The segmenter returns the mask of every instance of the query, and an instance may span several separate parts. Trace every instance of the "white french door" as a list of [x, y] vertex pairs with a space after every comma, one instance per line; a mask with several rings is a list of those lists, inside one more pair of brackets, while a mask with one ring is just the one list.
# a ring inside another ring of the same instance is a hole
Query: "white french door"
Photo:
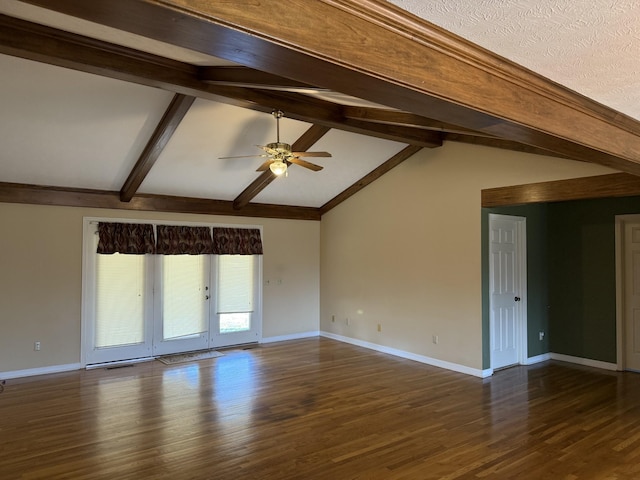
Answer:
[[256, 287], [259, 268], [257, 256], [231, 255], [167, 255], [157, 257], [156, 266], [157, 278], [156, 285], [161, 285], [160, 293], [156, 295], [156, 310], [159, 320], [154, 322], [153, 355], [160, 355], [256, 342], [260, 339], [259, 316], [256, 310]]
[[211, 255], [157, 255], [156, 260], [156, 281], [155, 310], [158, 318], [154, 323], [153, 354], [158, 355], [205, 349], [209, 347], [210, 317], [210, 285], [212, 285], [210, 271]]
[[260, 287], [261, 280], [261, 257], [256, 255], [129, 255], [123, 254], [101, 255], [95, 253], [98, 241], [95, 222], [86, 222], [85, 229], [83, 280], [83, 356], [86, 364], [102, 363], [257, 342], [261, 339]]
[[89, 235], [85, 237], [83, 275], [83, 319], [83, 347], [85, 362], [89, 364], [102, 363], [151, 356], [153, 343], [153, 277], [154, 267], [153, 258], [148, 255], [99, 255], [95, 254], [98, 241], [95, 225], [88, 225]]
[[221, 255], [214, 257], [214, 270], [216, 274], [217, 293], [214, 299], [213, 306], [214, 315], [212, 324], [211, 347], [217, 347], [256, 342], [261, 338], [261, 326], [260, 309], [258, 305], [259, 297], [258, 287], [261, 283], [260, 278], [260, 256]]

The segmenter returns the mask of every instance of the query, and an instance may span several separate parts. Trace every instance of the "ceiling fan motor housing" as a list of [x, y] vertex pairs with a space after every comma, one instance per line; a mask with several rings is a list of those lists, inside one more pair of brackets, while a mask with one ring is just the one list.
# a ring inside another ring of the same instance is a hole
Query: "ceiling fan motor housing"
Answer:
[[280, 154], [291, 154], [292, 150], [292, 148], [290, 144], [279, 142], [275, 142], [271, 143], [268, 143], [266, 148], [277, 151]]

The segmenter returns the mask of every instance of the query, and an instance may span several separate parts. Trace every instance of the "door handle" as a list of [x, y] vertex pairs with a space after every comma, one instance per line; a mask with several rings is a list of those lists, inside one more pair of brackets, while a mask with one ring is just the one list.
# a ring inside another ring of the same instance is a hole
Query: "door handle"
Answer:
[[516, 296], [515, 295], [514, 300], [515, 302], [519, 302], [521, 299], [520, 297]]
[[207, 300], [209, 300], [210, 296], [208, 295], [206, 295], [205, 298]]

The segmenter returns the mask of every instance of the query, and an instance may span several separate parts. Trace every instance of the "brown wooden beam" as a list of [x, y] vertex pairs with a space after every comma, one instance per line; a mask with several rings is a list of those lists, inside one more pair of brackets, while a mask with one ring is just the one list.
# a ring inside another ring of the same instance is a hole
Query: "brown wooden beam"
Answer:
[[124, 202], [130, 201], [133, 197], [169, 141], [178, 126], [190, 108], [194, 101], [195, 97], [177, 94], [173, 98], [170, 104], [124, 184], [120, 192], [120, 200]]
[[389, 171], [422, 149], [419, 146], [409, 145], [365, 176], [325, 204], [319, 209], [322, 216], [323, 215], [376, 180]]
[[481, 197], [482, 207], [492, 207], [575, 200], [615, 197], [640, 196], [640, 178], [626, 173], [618, 173], [565, 180], [553, 181], [514, 186], [501, 187], [482, 190]]
[[155, 211], [196, 214], [240, 216], [304, 220], [320, 220], [320, 214], [318, 208], [276, 205], [270, 204], [250, 204], [240, 211], [233, 208], [233, 203], [229, 201], [213, 200], [197, 198], [143, 194], [135, 196], [130, 202], [122, 202], [119, 197], [119, 192], [114, 192], [97, 190], [54, 187], [8, 183], [0, 183], [0, 202], [11, 203], [115, 209], [138, 211]]
[[[384, 105], [503, 138], [640, 175], [640, 123], [590, 100], [414, 16], [382, 0], [323, 0], [291, 4], [280, 0], [263, 0], [259, 2], [195, 2], [189, 0], [96, 0], [87, 3], [71, 0], [28, 0], [33, 4], [222, 58], [248, 67], [319, 86]], [[279, 19], [275, 23], [264, 19]]]
[[[233, 208], [237, 210], [245, 208], [249, 203], [254, 198], [277, 177], [269, 168], [258, 176], [233, 202]], [[326, 127], [317, 125], [313, 125], [296, 140], [292, 145], [292, 151], [298, 152], [302, 152], [307, 150], [331, 129]]]
[[219, 94], [232, 98], [239, 99], [261, 105], [271, 105], [276, 108], [284, 111], [287, 117], [306, 122], [313, 123], [345, 131], [403, 143], [418, 145], [427, 148], [435, 148], [442, 145], [442, 140], [440, 132], [429, 131], [411, 126], [387, 125], [347, 118], [342, 115], [342, 106], [325, 100], [290, 92], [265, 91], [235, 87], [219, 87], [226, 89], [222, 91], [218, 90]]
[[486, 137], [493, 137], [482, 132], [468, 129], [436, 120], [406, 112], [377, 108], [354, 106], [344, 106], [342, 110], [345, 118], [367, 122], [380, 123], [386, 125], [404, 126], [414, 128], [419, 128], [446, 133], [458, 133], [462, 134]]
[[579, 158], [574, 158], [551, 151], [515, 142], [494, 137], [487, 137], [471, 135], [467, 135], [458, 133], [444, 133], [442, 138], [446, 141], [486, 146], [500, 149], [548, 156], [578, 161], [583, 161]]
[[198, 77], [201, 81], [217, 85], [223, 85], [250, 88], [267, 89], [287, 91], [322, 91], [327, 90], [306, 83], [300, 82], [257, 70], [245, 67], [213, 66], [204, 66], [198, 68]]
[[208, 99], [266, 113], [279, 109], [285, 111], [289, 118], [355, 133], [406, 143], [416, 142], [425, 146], [433, 146], [439, 142], [439, 138], [411, 128], [396, 127], [392, 129], [370, 123], [344, 120], [340, 106], [334, 103], [294, 93], [251, 89], [234, 86], [214, 85], [198, 80], [198, 67], [124, 47], [96, 40], [7, 16], [0, 14], [0, 53], [6, 54], [76, 70], [163, 89], [184, 95]]

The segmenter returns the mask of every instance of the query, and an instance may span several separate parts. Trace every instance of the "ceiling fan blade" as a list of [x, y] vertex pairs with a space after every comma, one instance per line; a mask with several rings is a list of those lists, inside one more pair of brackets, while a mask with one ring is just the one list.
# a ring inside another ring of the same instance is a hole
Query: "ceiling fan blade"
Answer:
[[315, 171], [319, 171], [323, 169], [323, 167], [301, 159], [296, 157], [291, 157], [287, 159], [290, 162], [306, 168]]
[[292, 154], [298, 157], [332, 157], [331, 153], [325, 152], [292, 152]]
[[254, 155], [236, 156], [218, 157], [220, 159], [233, 159], [246, 158], [267, 157], [270, 155], [264, 154], [258, 154]]
[[272, 162], [272, 160], [270, 159], [266, 161], [257, 168], [256, 171], [260, 172], [265, 171], [267, 170]]

